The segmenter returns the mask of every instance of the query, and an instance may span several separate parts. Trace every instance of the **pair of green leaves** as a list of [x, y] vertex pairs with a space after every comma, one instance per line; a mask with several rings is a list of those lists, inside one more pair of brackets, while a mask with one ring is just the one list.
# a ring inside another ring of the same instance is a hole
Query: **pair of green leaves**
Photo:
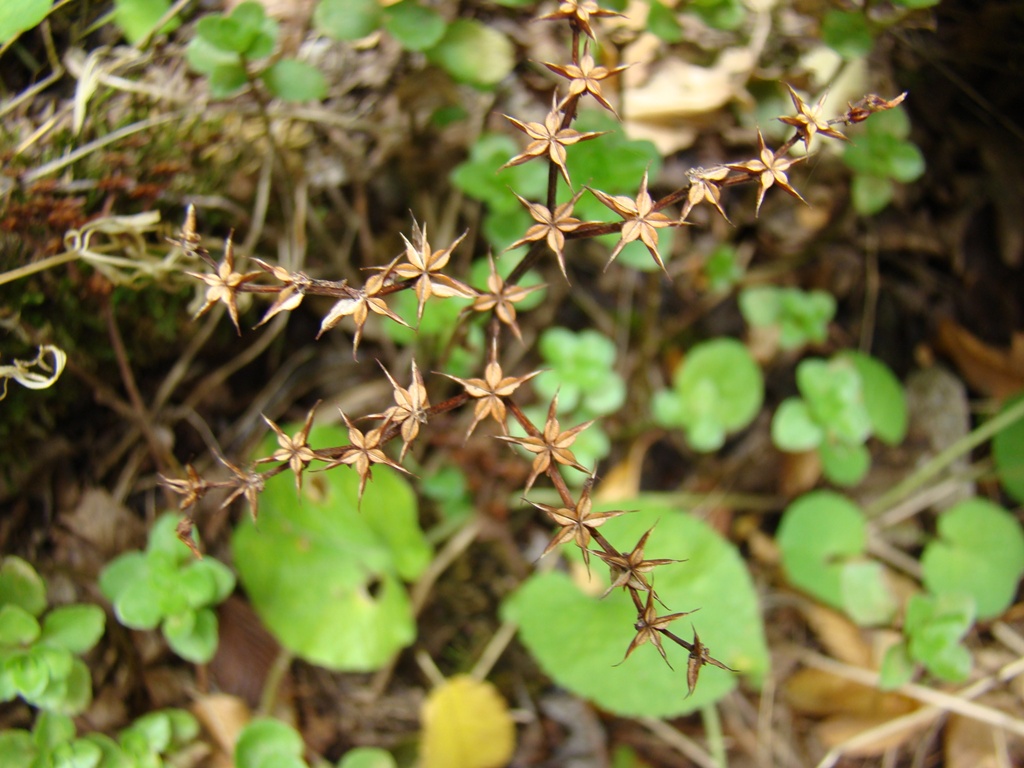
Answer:
[[493, 87], [511, 71], [515, 63], [513, 43], [503, 33], [476, 20], [463, 18], [448, 22], [439, 12], [417, 0], [402, 0], [386, 7], [378, 0], [321, 0], [314, 13], [314, 21], [321, 32], [340, 40], [357, 40], [382, 29], [394, 38], [405, 50], [423, 52], [431, 62], [443, 68], [456, 80], [480, 87]]
[[872, 215], [884, 209], [892, 199], [894, 192], [894, 182], [909, 183], [921, 177], [925, 169], [925, 161], [919, 148], [909, 140], [910, 122], [904, 110], [899, 107], [872, 115], [860, 133], [851, 137], [852, 141], [844, 148], [843, 161], [854, 173], [851, 188], [852, 201], [856, 211], [863, 215]]
[[800, 396], [785, 399], [776, 411], [771, 428], [773, 443], [782, 450], [793, 452], [818, 450], [825, 476], [834, 483], [850, 486], [860, 482], [870, 467], [870, 453], [865, 443], [873, 435], [891, 446], [901, 442], [906, 432], [908, 416], [903, 388], [891, 370], [877, 359], [858, 352], [845, 351], [828, 361], [816, 358], [802, 360], [797, 367], [796, 378]]
[[210, 14], [200, 19], [186, 55], [189, 65], [195, 70], [208, 76], [212, 96], [219, 98], [225, 98], [237, 92], [250, 82], [250, 77], [258, 77], [273, 96], [289, 101], [320, 100], [327, 94], [326, 82], [321, 72], [310, 65], [292, 58], [281, 58], [272, 63], [261, 62], [273, 53], [279, 34], [278, 23], [266, 15], [263, 5], [252, 0], [239, 4], [230, 14]]
[[745, 346], [735, 339], [719, 338], [695, 345], [673, 375], [673, 389], [656, 392], [652, 404], [652, 413], [655, 421], [666, 427], [684, 429], [689, 446], [700, 452], [716, 451], [723, 446], [727, 436], [746, 427], [755, 418], [761, 407], [764, 395], [763, 374]]
[[88, 669], [78, 656], [92, 649], [102, 635], [105, 627], [105, 615], [98, 606], [80, 604], [57, 607], [47, 613], [45, 582], [28, 562], [10, 555], [0, 566], [0, 702], [20, 697], [33, 706], [59, 713], [74, 715], [84, 710], [92, 699], [91, 679]]
[[151, 532], [146, 551], [127, 552], [114, 560], [100, 573], [99, 586], [104, 595], [112, 602], [116, 616], [123, 625], [132, 629], [149, 630], [161, 627], [164, 636], [173, 651], [183, 658], [194, 663], [207, 663], [216, 651], [218, 636], [217, 616], [211, 608], [224, 600], [234, 589], [236, 579], [228, 568], [209, 555], [198, 561], [176, 535], [178, 515], [166, 513], [158, 519]]
[[[301, 735], [288, 724], [273, 718], [259, 718], [248, 723], [239, 735], [234, 751], [234, 767], [239, 768], [309, 768], [303, 757], [305, 748]], [[388, 751], [377, 748], [357, 748], [348, 751], [337, 764], [339, 768], [395, 768], [396, 762]]]
[[752, 326], [758, 328], [777, 328], [779, 336], [778, 344], [784, 350], [798, 349], [810, 343], [821, 343], [827, 339], [828, 325], [836, 312], [836, 300], [830, 293], [819, 290], [805, 291], [798, 288], [773, 286], [746, 287], [739, 295], [739, 306], [745, 320]]

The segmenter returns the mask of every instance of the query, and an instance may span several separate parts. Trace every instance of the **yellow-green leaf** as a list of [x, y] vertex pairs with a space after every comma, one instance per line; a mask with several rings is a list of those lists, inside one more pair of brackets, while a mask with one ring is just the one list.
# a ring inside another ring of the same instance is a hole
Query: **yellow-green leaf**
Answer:
[[421, 765], [425, 768], [497, 768], [508, 763], [513, 753], [515, 741], [514, 725], [505, 702], [492, 684], [485, 681], [478, 681], [468, 676], [456, 676], [432, 691], [422, 709], [423, 731], [421, 753]]

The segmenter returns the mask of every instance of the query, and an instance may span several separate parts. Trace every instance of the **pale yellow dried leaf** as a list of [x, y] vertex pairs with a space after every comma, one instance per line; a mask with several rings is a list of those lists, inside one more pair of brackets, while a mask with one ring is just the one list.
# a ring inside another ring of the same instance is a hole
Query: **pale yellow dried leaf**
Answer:
[[506, 703], [492, 684], [465, 676], [457, 676], [450, 679], [430, 693], [422, 709], [421, 716], [423, 728], [420, 765], [424, 768], [497, 768], [507, 765], [512, 756], [515, 745], [515, 729]]

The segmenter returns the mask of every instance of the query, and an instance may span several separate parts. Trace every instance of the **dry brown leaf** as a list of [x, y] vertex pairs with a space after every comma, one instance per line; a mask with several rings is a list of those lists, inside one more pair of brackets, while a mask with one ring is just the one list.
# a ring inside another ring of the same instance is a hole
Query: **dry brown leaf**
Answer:
[[656, 437], [651, 433], [634, 441], [630, 447], [625, 458], [609, 470], [599, 482], [593, 497], [596, 502], [616, 502], [620, 500], [634, 498], [640, 493], [640, 482], [644, 459], [651, 444]]
[[865, 638], [864, 631], [839, 612], [807, 600], [802, 607], [805, 619], [830, 656], [836, 659], [857, 667], [870, 668], [873, 662], [871, 647]]
[[225, 694], [210, 694], [199, 699], [192, 705], [191, 710], [205, 731], [210, 736], [217, 751], [230, 757], [233, 753], [239, 734], [252, 718], [252, 714], [246, 702], [240, 698]]
[[974, 389], [983, 394], [1001, 399], [1011, 396], [1024, 389], [1024, 333], [1013, 333], [1010, 349], [1004, 349], [990, 345], [982, 341], [951, 319], [943, 319], [939, 325], [936, 346], [951, 358], [962, 376]]
[[783, 456], [779, 471], [777, 488], [780, 495], [786, 498], [794, 498], [812, 489], [817, 483], [821, 476], [822, 471], [820, 455], [817, 450], [795, 453], [783, 452]]
[[883, 721], [908, 713], [915, 708], [915, 704], [905, 697], [894, 693], [880, 691], [815, 668], [802, 668], [790, 676], [785, 682], [783, 688], [785, 698], [792, 708], [806, 715], [821, 717], [828, 716], [866, 717], [878, 716]]
[[[893, 718], [881, 716], [863, 715], [865, 716], [838, 716], [830, 718], [817, 726], [815, 732], [822, 743], [828, 748], [836, 747], [870, 729], [884, 724]], [[925, 725], [909, 725], [905, 728], [853, 748], [842, 751], [845, 757], [872, 757], [880, 755], [889, 750], [900, 746], [915, 736], [924, 728]]]
[[1005, 746], [1005, 735], [1000, 739], [991, 726], [973, 719], [952, 715], [945, 730], [944, 748], [945, 768], [1001, 768], [1012, 763], [1003, 761], [1000, 754], [1001, 746]]

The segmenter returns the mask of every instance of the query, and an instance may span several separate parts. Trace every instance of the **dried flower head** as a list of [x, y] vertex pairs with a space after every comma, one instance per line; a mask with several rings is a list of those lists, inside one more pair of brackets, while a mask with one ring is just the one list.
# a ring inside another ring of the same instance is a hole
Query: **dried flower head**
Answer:
[[[645, 559], [644, 550], [647, 540], [654, 527], [646, 531], [632, 550], [628, 553], [622, 552], [617, 554], [599, 551], [593, 552], [609, 566], [611, 574], [611, 584], [602, 596], [606, 596], [619, 587], [639, 591], [654, 592], [645, 575], [658, 566], [684, 561], [672, 559]], [[658, 599], [655, 593], [654, 599]]]
[[185, 273], [201, 280], [209, 286], [207, 290], [205, 304], [195, 313], [194, 318], [202, 316], [216, 304], [222, 301], [226, 304], [229, 314], [238, 334], [241, 335], [238, 316], [237, 300], [236, 295], [241, 286], [259, 276], [259, 272], [252, 272], [243, 274], [235, 271], [234, 266], [234, 247], [232, 237], [229, 235], [225, 242], [224, 257], [214, 274], [206, 274], [189, 272]]
[[654, 202], [647, 190], [648, 173], [645, 169], [637, 199], [633, 200], [624, 196], [611, 196], [599, 190], [591, 189], [592, 193], [604, 204], [624, 219], [620, 239], [609, 258], [606, 267], [611, 264], [627, 243], [640, 239], [648, 249], [658, 266], [667, 273], [666, 268], [657, 250], [658, 240], [657, 228], [678, 226], [680, 222], [654, 210]]
[[344, 316], [352, 316], [356, 329], [353, 341], [353, 355], [355, 359], [364, 327], [371, 311], [377, 314], [386, 316], [404, 326], [409, 327], [405, 321], [389, 309], [384, 300], [379, 294], [389, 283], [392, 272], [398, 261], [397, 258], [380, 272], [370, 277], [362, 289], [348, 289], [352, 295], [338, 301], [323, 319], [316, 337], [318, 340], [322, 334], [337, 325]]
[[631, 642], [620, 664], [624, 663], [635, 649], [648, 642], [654, 645], [668, 666], [673, 668], [667, 657], [661, 641], [661, 631], [672, 622], [693, 612], [679, 612], [658, 617], [654, 601], [654, 593], [652, 589], [648, 593], [643, 610], [639, 613], [634, 627], [637, 633]]
[[533, 241], [545, 240], [550, 249], [555, 253], [563, 275], [568, 280], [564, 257], [565, 233], [575, 231], [582, 223], [579, 219], [572, 217], [573, 209], [583, 192], [582, 188], [567, 202], [557, 206], [553, 214], [546, 206], [539, 203], [531, 203], [517, 194], [515, 195], [537, 223], [531, 226], [522, 238], [508, 246], [507, 251]]
[[545, 556], [557, 547], [569, 541], [574, 541], [582, 552], [585, 563], [589, 571], [590, 555], [589, 546], [593, 532], [608, 519], [626, 514], [626, 510], [619, 510], [597, 513], [592, 512], [591, 490], [593, 481], [593, 476], [585, 486], [577, 503], [573, 508], [559, 507], [533, 502], [528, 502], [548, 515], [560, 528], [545, 549], [541, 556]]
[[570, 99], [588, 93], [604, 107], [617, 117], [617, 113], [602, 93], [600, 81], [611, 77], [628, 68], [631, 65], [623, 65], [612, 68], [596, 65], [594, 58], [590, 53], [588, 43], [578, 64], [571, 64], [563, 66], [545, 62], [545, 66], [553, 72], [570, 81], [568, 93], [563, 101], [562, 106]]
[[299, 432], [293, 437], [286, 435], [278, 425], [263, 414], [262, 417], [275, 433], [279, 446], [270, 457], [259, 459], [256, 464], [270, 462], [287, 462], [296, 479], [296, 491], [300, 493], [302, 485], [302, 473], [309, 463], [318, 457], [308, 443], [308, 435], [311, 428], [316, 408], [321, 401], [317, 401], [309, 411], [303, 426]]
[[604, 132], [587, 132], [583, 133], [567, 127], [562, 127], [563, 115], [555, 104], [542, 123], [532, 122], [524, 123], [508, 115], [504, 116], [532, 140], [524, 150], [503, 165], [502, 169], [524, 163], [535, 158], [547, 156], [559, 169], [567, 185], [571, 186], [571, 182], [566, 164], [567, 153], [565, 147], [603, 135]]
[[697, 168], [691, 170], [687, 173], [690, 183], [687, 198], [680, 215], [680, 221], [685, 221], [693, 207], [703, 202], [707, 202], [713, 205], [727, 222], [730, 222], [721, 204], [721, 191], [720, 184], [729, 175], [729, 168], [722, 166], [716, 166], [709, 169]]
[[377, 428], [364, 432], [355, 427], [344, 412], [338, 410], [347, 428], [350, 444], [342, 449], [343, 453], [325, 466], [325, 470], [345, 464], [353, 467], [359, 475], [360, 481], [358, 492], [358, 502], [361, 503], [367, 481], [372, 478], [371, 464], [384, 464], [406, 474], [412, 474], [403, 467], [388, 457], [382, 450], [382, 434], [390, 423], [386, 422]]
[[233, 489], [221, 505], [221, 509], [225, 509], [240, 496], [244, 496], [249, 506], [252, 519], [256, 522], [258, 515], [259, 494], [264, 490], [265, 480], [263, 475], [251, 468], [242, 469], [230, 462], [222, 456], [218, 456], [219, 460], [230, 470], [233, 476], [230, 480], [223, 484]]
[[[271, 265], [259, 259], [252, 259], [259, 267], [284, 284], [276, 299], [266, 312], [256, 327], [262, 326], [279, 313], [292, 311], [300, 306], [306, 291], [313, 281], [302, 272], [292, 272], [280, 266]], [[344, 287], [344, 281], [340, 284]]]
[[396, 404], [380, 414], [373, 414], [366, 418], [382, 418], [387, 422], [398, 425], [404, 442], [399, 461], [403, 460], [412, 441], [418, 436], [420, 425], [426, 423], [429, 406], [428, 396], [422, 377], [413, 359], [412, 364], [412, 383], [408, 389], [401, 387], [381, 363], [381, 367], [392, 386], [394, 397]]
[[517, 444], [536, 455], [533, 461], [531, 472], [525, 487], [527, 494], [538, 476], [547, 471], [553, 462], [574, 468], [580, 471], [589, 473], [588, 469], [579, 464], [570, 448], [577, 435], [592, 424], [593, 419], [563, 431], [556, 416], [558, 397], [556, 393], [551, 402], [543, 430], [540, 434], [521, 437], [498, 436], [498, 439]]
[[591, 18], [623, 16], [623, 14], [613, 11], [600, 8], [595, 0], [562, 0], [557, 11], [537, 17], [540, 20], [559, 20], [568, 19], [573, 26], [586, 34], [589, 38], [596, 38], [590, 23]]
[[472, 311], [484, 312], [493, 310], [500, 321], [510, 327], [517, 339], [522, 342], [521, 332], [516, 321], [517, 312], [514, 305], [524, 299], [531, 293], [544, 287], [543, 285], [538, 285], [527, 287], [507, 283], [497, 270], [493, 257], [489, 255], [491, 272], [487, 281], [487, 291], [477, 291], [477, 296], [471, 307]]
[[394, 267], [394, 273], [403, 278], [416, 280], [415, 291], [418, 298], [417, 321], [421, 319], [426, 302], [432, 295], [444, 298], [457, 297], [470, 298], [476, 294], [470, 287], [459, 281], [444, 275], [441, 271], [447, 266], [452, 252], [465, 237], [466, 233], [457, 238], [447, 249], [433, 251], [427, 239], [425, 228], [421, 229], [414, 221], [412, 238], [412, 242], [402, 236], [406, 246], [405, 256], [407, 260]]
[[755, 214], [759, 213], [765, 194], [770, 187], [776, 185], [800, 201], [806, 203], [800, 194], [790, 185], [786, 172], [790, 167], [806, 158], [791, 158], [784, 156], [778, 156], [765, 145], [762, 133], [758, 129], [758, 138], [759, 158], [739, 164], [729, 164], [728, 168], [758, 177], [759, 185]]
[[777, 118], [782, 122], [796, 128], [805, 146], [809, 151], [812, 138], [816, 133], [845, 141], [850, 140], [821, 116], [823, 107], [828, 95], [827, 91], [822, 95], [814, 107], [810, 108], [789, 84], [785, 84], [798, 114], [791, 116], [784, 116]]

